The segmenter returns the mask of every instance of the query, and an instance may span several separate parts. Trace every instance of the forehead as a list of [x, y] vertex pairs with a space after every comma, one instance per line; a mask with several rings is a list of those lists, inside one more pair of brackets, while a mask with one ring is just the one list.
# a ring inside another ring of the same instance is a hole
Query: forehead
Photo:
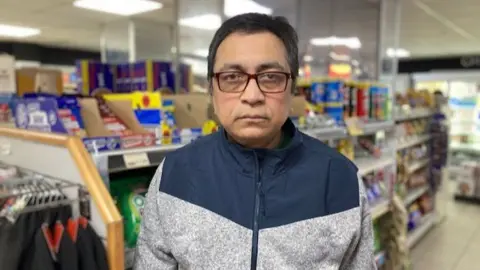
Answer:
[[278, 37], [271, 33], [267, 32], [262, 32], [258, 33], [232, 33], [221, 43], [217, 50], [214, 66], [214, 70], [226, 65], [238, 65], [248, 70], [252, 70], [261, 65], [267, 63], [277, 62], [286, 70], [288, 70], [287, 53], [284, 44]]

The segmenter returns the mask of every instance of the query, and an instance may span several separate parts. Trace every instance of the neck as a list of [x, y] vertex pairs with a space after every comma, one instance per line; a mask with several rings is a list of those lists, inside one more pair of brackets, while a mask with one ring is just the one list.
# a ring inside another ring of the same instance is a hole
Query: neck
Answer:
[[245, 139], [235, 138], [231, 136], [227, 133], [228, 139], [237, 143], [243, 146], [244, 147], [254, 149], [273, 149], [279, 146], [281, 142], [282, 138], [282, 130], [274, 135], [267, 138], [259, 139], [250, 139], [252, 140]]

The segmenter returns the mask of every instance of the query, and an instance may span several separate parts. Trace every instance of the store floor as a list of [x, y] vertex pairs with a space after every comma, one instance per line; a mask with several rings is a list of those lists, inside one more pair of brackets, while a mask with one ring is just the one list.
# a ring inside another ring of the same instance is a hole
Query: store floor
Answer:
[[447, 192], [443, 191], [438, 197], [437, 200], [440, 210], [444, 217], [411, 251], [411, 257], [414, 270], [480, 270], [480, 205], [467, 204], [454, 201], [452, 193], [454, 182], [450, 182]]

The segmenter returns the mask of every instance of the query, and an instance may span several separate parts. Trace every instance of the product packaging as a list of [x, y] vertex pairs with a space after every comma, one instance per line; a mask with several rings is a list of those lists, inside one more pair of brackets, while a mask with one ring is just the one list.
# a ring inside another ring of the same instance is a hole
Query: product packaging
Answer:
[[82, 60], [78, 60], [76, 63], [76, 68], [78, 75], [78, 84], [77, 88], [80, 94], [84, 96], [93, 96], [106, 93], [110, 93], [114, 91], [114, 83], [116, 75], [116, 70], [114, 66], [96, 61]]
[[343, 95], [344, 89], [344, 85], [343, 81], [337, 80], [334, 80], [325, 82], [325, 113], [331, 117], [339, 124], [343, 124], [343, 105], [344, 99]]
[[357, 104], [356, 108], [357, 113], [357, 117], [362, 120], [368, 120], [369, 118], [370, 104], [370, 98], [369, 85], [366, 83], [358, 83], [356, 93], [357, 91]]
[[[131, 108], [132, 104], [130, 100], [105, 100], [98, 103], [97, 99], [89, 98], [80, 99], [82, 117], [85, 125], [85, 129], [89, 137], [83, 141], [90, 151], [114, 150], [111, 147], [124, 149], [151, 146], [155, 144], [155, 135], [141, 126]], [[101, 145], [101, 147], [95, 144]]]

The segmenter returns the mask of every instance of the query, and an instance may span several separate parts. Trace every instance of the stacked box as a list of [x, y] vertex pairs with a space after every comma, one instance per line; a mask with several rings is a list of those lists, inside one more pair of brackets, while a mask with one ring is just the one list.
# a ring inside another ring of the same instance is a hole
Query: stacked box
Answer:
[[78, 88], [79, 94], [86, 96], [92, 96], [100, 93], [113, 92], [114, 88], [114, 83], [116, 76], [116, 72], [115, 68], [110, 65], [102, 63], [97, 61], [83, 60], [76, 61], [76, 66], [78, 77]]
[[191, 66], [187, 64], [181, 64], [179, 65], [180, 73], [180, 93], [188, 93], [192, 91], [193, 83], [193, 73], [191, 69]]
[[325, 83], [325, 113], [334, 119], [337, 123], [342, 124], [343, 122], [343, 118], [344, 86], [344, 82], [339, 80], [335, 80], [333, 81], [329, 81]]
[[130, 69], [130, 64], [126, 63], [127, 64], [120, 64], [114, 65], [114, 66], [116, 70], [115, 87], [115, 92], [120, 93], [128, 93], [134, 90], [132, 86], [132, 81]]
[[157, 91], [161, 92], [165, 94], [174, 94], [174, 82], [175, 84], [174, 76], [171, 63], [167, 62], [160, 62], [149, 60], [145, 61], [141, 61], [131, 64], [131, 69], [132, 89], [135, 91]]

